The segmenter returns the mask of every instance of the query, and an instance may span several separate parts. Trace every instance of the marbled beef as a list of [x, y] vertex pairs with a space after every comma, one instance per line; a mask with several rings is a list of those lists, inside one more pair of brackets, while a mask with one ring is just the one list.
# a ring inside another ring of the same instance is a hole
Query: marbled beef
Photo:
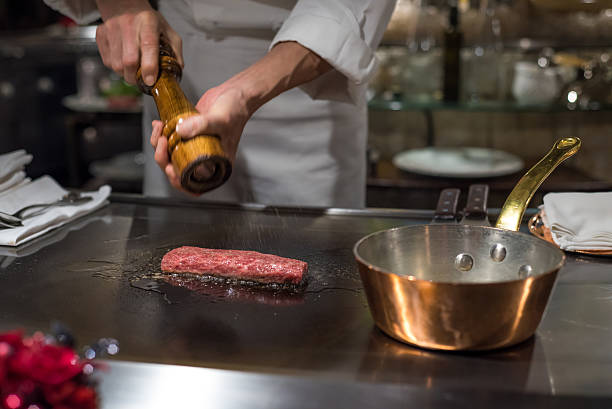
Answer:
[[185, 246], [169, 251], [163, 258], [161, 264], [162, 271], [174, 273], [187, 273], [217, 276], [235, 279], [255, 281], [265, 283], [298, 284], [302, 281], [303, 274], [307, 271], [307, 262], [252, 251], [213, 249]]

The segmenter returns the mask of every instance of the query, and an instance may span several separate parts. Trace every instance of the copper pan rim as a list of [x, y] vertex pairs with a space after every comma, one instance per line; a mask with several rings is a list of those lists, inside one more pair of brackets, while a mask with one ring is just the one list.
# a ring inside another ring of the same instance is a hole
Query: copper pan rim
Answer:
[[[553, 253], [557, 253], [560, 259], [558, 263], [553, 267], [534, 276], [507, 280], [475, 282], [439, 281], [419, 278], [411, 274], [400, 274], [388, 271], [364, 259], [359, 253], [359, 247], [371, 238], [378, 235], [387, 234], [394, 231], [414, 229], [416, 234], [416, 230], [423, 229], [426, 225], [430, 228], [436, 228], [437, 225], [426, 224], [418, 225], [401, 226], [377, 231], [369, 234], [361, 238], [353, 247], [353, 254], [357, 262], [367, 268], [368, 273], [373, 273], [394, 276], [407, 281], [429, 283], [437, 285], [450, 286], [489, 286], [497, 284], [503, 284], [521, 282], [535, 279], [556, 273], [562, 268], [566, 260], [566, 256], [564, 252], [557, 247], [546, 241], [534, 236], [521, 232], [508, 230], [490, 226], [481, 226], [455, 225], [465, 229], [486, 229], [490, 230], [501, 231], [512, 234], [518, 240], [524, 240], [530, 242], [535, 242], [548, 248]], [[440, 227], [445, 226], [449, 225], [440, 225]]]

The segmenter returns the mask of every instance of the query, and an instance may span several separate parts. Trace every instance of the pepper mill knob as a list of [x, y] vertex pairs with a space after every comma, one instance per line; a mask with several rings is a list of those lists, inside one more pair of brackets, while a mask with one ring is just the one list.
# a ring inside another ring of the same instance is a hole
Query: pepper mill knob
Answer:
[[[231, 176], [232, 166], [228, 156], [221, 146], [219, 137], [215, 135], [200, 135], [184, 140], [176, 133], [176, 124], [182, 119], [199, 114], [195, 107], [186, 97], [179, 85], [182, 70], [171, 47], [162, 36], [160, 44], [159, 75], [153, 86], [146, 85], [143, 81], [140, 66], [137, 71], [137, 84], [141, 91], [153, 97], [159, 113], [160, 118], [164, 125], [162, 133], [168, 140], [168, 154], [180, 177], [180, 182], [183, 188], [191, 192], [199, 194], [209, 191], [223, 184]], [[204, 172], [196, 170], [204, 168]]]

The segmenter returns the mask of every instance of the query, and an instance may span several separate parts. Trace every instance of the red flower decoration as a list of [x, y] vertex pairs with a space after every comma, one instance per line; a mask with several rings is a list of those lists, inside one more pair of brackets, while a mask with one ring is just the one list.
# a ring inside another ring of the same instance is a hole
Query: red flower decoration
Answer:
[[88, 378], [83, 372], [85, 365], [95, 365], [88, 360], [81, 360], [77, 354], [70, 348], [52, 343], [41, 333], [36, 333], [31, 337], [24, 337], [21, 331], [14, 331], [0, 334], [0, 408], [13, 409], [25, 409], [33, 405], [43, 408], [66, 409], [98, 409], [97, 395]]

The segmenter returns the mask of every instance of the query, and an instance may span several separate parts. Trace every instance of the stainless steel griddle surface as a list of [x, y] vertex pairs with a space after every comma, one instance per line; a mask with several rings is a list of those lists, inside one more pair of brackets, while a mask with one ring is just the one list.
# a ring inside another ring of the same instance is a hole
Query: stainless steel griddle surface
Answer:
[[[115, 195], [111, 205], [20, 249], [1, 249], [0, 272], [0, 331], [20, 327], [28, 331], [48, 329], [53, 321], [60, 321], [72, 329], [81, 345], [104, 336], [117, 338], [121, 344], [120, 360], [173, 364], [244, 371], [272, 376], [316, 377], [316, 385], [327, 382], [338, 383], [350, 394], [350, 382], [422, 388], [431, 390], [480, 391], [543, 396], [569, 396], [612, 401], [612, 259], [570, 256], [560, 276], [545, 316], [535, 337], [520, 345], [501, 351], [473, 354], [433, 352], [398, 343], [376, 329], [371, 319], [352, 252], [353, 243], [368, 233], [400, 225], [429, 222], [430, 212], [374, 211], [355, 212], [192, 205]], [[309, 262], [308, 285], [297, 293], [266, 291], [239, 287], [197, 283], [178, 287], [160, 277], [160, 260], [167, 250], [183, 245], [254, 250], [299, 259]]]

